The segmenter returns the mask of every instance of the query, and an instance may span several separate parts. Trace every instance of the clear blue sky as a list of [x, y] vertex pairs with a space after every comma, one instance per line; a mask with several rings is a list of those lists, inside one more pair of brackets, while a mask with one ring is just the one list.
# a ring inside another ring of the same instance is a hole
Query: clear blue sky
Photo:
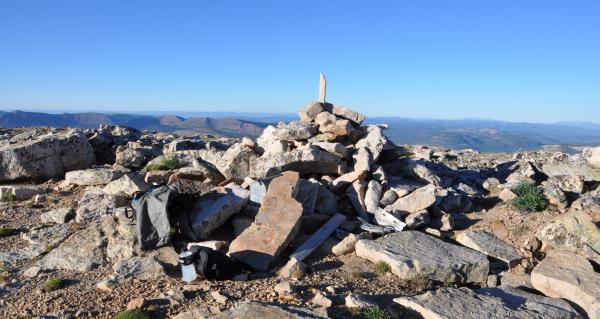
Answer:
[[600, 1], [458, 1], [157, 1], [150, 0], [138, 1], [59, 1], [0, 0], [0, 109], [68, 109], [130, 112], [145, 111], [200, 111], [293, 112], [317, 96], [318, 73], [323, 70], [329, 81], [329, 100], [372, 115], [437, 118], [487, 118], [504, 120], [545, 122], [571, 120], [600, 122]]

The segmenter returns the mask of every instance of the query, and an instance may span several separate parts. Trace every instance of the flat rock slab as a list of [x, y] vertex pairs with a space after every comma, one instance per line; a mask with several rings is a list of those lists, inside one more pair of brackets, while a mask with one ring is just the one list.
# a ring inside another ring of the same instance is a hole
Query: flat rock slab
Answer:
[[383, 261], [389, 264], [393, 273], [399, 277], [407, 280], [423, 276], [436, 281], [445, 282], [468, 283], [486, 283], [489, 269], [489, 263], [485, 255], [473, 250], [448, 243], [417, 231], [404, 231], [387, 235], [376, 240], [361, 240], [357, 243], [355, 248], [357, 256], [375, 263]]
[[303, 206], [296, 198], [299, 188], [299, 173], [289, 171], [272, 180], [270, 184], [254, 223], [244, 230], [230, 245], [229, 254], [233, 258], [246, 263], [255, 269], [261, 271], [266, 271], [272, 263], [287, 246], [297, 233], [300, 228]]
[[490, 233], [485, 231], [465, 231], [459, 233], [456, 237], [456, 241], [461, 244], [489, 256], [500, 260], [506, 263], [511, 268], [517, 265], [521, 261], [522, 257], [516, 249], [512, 246]]
[[51, 270], [69, 270], [82, 272], [87, 271], [104, 264], [103, 251], [107, 243], [107, 239], [103, 234], [100, 225], [96, 224], [73, 234], [57, 247], [44, 256], [41, 260], [39, 265], [42, 269]]
[[570, 252], [558, 250], [553, 250], [547, 253], [546, 258], [535, 267], [531, 274], [531, 281], [534, 288], [547, 296], [555, 298], [563, 298], [577, 304], [586, 311], [589, 318], [600, 318], [600, 274], [596, 273], [588, 260], [581, 256]]
[[207, 317], [214, 319], [233, 319], [256, 318], [281, 319], [312, 319], [329, 318], [318, 314], [308, 309], [293, 307], [286, 307], [254, 302], [244, 302], [239, 304], [235, 307], [226, 311]]
[[232, 184], [225, 187], [221, 188], [214, 192], [208, 193], [199, 198], [192, 209], [190, 215], [192, 228], [194, 232], [199, 239], [207, 239], [213, 231], [225, 223], [231, 217], [235, 214], [241, 211], [244, 206], [248, 203], [250, 196], [250, 192], [235, 184]]
[[124, 172], [110, 168], [102, 167], [100, 168], [95, 168], [84, 170], [79, 170], [67, 172], [65, 175], [65, 181], [70, 184], [85, 186], [89, 186], [102, 185], [107, 184], [123, 176]]
[[395, 302], [420, 314], [425, 319], [459, 318], [464, 319], [471, 319], [490, 318], [503, 319], [508, 318], [545, 319], [582, 318], [565, 300], [544, 297], [508, 288], [491, 288], [476, 290], [472, 290], [464, 288], [443, 288], [413, 297], [396, 298]]

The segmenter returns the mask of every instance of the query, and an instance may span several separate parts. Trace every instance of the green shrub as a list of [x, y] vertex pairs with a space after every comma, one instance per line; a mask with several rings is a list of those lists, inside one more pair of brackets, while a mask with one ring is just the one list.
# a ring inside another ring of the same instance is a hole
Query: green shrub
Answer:
[[60, 289], [64, 286], [64, 281], [59, 278], [54, 278], [46, 281], [43, 285], [43, 290], [47, 292], [52, 291], [54, 291]]
[[149, 319], [150, 317], [148, 312], [140, 309], [136, 309], [134, 310], [128, 310], [120, 312], [113, 317], [113, 319]]
[[379, 274], [383, 274], [387, 273], [391, 271], [391, 267], [387, 262], [383, 261], [380, 261], [376, 263], [374, 267], [375, 268], [375, 272]]
[[362, 315], [367, 319], [391, 319], [390, 315], [384, 310], [376, 306], [372, 306], [374, 307], [368, 307], [363, 309], [362, 311]]
[[147, 172], [151, 171], [166, 170], [173, 170], [177, 169], [182, 166], [182, 164], [179, 160], [175, 159], [165, 159], [160, 162], [161, 163], [154, 164], [150, 164], [145, 167], [145, 171]]
[[0, 227], [0, 237], [5, 237], [13, 235], [17, 233], [18, 232], [17, 229], [12, 228], [8, 227]]
[[9, 192], [4, 194], [3, 193], [2, 200], [4, 202], [12, 203], [15, 202], [17, 200], [16, 195], [13, 193]]
[[518, 186], [512, 190], [517, 196], [517, 198], [513, 200], [513, 206], [517, 209], [521, 211], [531, 212], [538, 211], [543, 211], [547, 206], [547, 201], [541, 189], [533, 184], [526, 183]]

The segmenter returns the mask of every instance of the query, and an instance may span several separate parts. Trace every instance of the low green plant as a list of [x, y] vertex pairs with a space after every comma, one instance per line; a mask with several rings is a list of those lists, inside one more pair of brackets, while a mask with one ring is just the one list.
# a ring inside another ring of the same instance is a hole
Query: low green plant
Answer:
[[367, 319], [391, 319], [391, 316], [384, 310], [379, 307], [375, 306], [371, 306], [373, 307], [367, 307], [362, 309], [362, 315]]
[[120, 312], [113, 317], [113, 319], [149, 319], [150, 317], [149, 313], [146, 311], [140, 309], [137, 309], [133, 310], [128, 310]]
[[63, 288], [64, 284], [63, 280], [59, 278], [54, 278], [47, 280], [43, 285], [43, 290], [47, 292], [54, 291]]
[[150, 164], [145, 167], [145, 171], [147, 172], [151, 171], [166, 170], [174, 170], [179, 168], [183, 165], [182, 164], [179, 160], [175, 159], [165, 159], [160, 162], [156, 164]]
[[379, 274], [385, 274], [389, 272], [391, 272], [391, 267], [387, 262], [383, 261], [380, 261], [376, 263], [374, 267], [375, 272]]
[[3, 194], [1, 200], [4, 202], [12, 203], [16, 201], [17, 199], [15, 194], [10, 192], [6, 192], [8, 193]]
[[0, 227], [0, 237], [7, 237], [15, 234], [19, 231], [18, 230], [13, 228], [7, 227]]
[[528, 212], [542, 211], [546, 208], [548, 204], [545, 196], [540, 188], [533, 184], [528, 183], [524, 183], [519, 185], [512, 190], [515, 195], [518, 197], [514, 199], [512, 203], [515, 208], [521, 211]]

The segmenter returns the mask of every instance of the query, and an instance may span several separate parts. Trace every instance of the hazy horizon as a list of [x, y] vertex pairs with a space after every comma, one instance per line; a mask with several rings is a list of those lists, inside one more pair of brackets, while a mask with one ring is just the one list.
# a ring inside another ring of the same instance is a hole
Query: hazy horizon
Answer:
[[[17, 111], [56, 114], [96, 113], [103, 114], [133, 114], [138, 115], [161, 116], [172, 115], [186, 118], [196, 116], [207, 116], [214, 115], [218, 117], [235, 117], [235, 115], [245, 116], [250, 118], [255, 117], [275, 117], [280, 116], [287, 120], [293, 120], [298, 117], [298, 112], [272, 112], [230, 111], [175, 111], [133, 111], [129, 112], [113, 111], [70, 109], [16, 109], [8, 108], [4, 110], [0, 108], [0, 111], [10, 112]], [[544, 124], [578, 123], [600, 125], [600, 122], [588, 121], [583, 120], [581, 121], [550, 121], [546, 122], [540, 121], [518, 121], [502, 120], [491, 118], [476, 118], [472, 117], [458, 118], [413, 117], [408, 117], [388, 115], [371, 115], [367, 113], [367, 120], [371, 119], [394, 118], [410, 120], [437, 121], [485, 121], [515, 123]]]
[[[177, 110], [183, 112], [222, 110], [240, 112], [293, 113], [308, 102], [317, 98], [319, 72], [325, 73], [328, 81], [328, 100], [373, 116], [438, 119], [487, 118], [500, 121], [545, 123], [568, 121], [600, 122], [600, 3], [595, 1], [559, 2], [537, 1], [506, 1], [502, 2], [460, 1], [407, 2], [383, 1], [369, 7], [362, 3], [307, 1], [296, 3], [268, 1], [248, 2], [213, 2], [181, 1], [174, 3], [154, 3], [143, 1], [117, 1], [87, 2], [58, 0], [50, 2], [20, 1], [0, 4], [0, 40], [4, 48], [0, 53], [0, 108], [45, 110], [83, 108], [87, 111], [134, 113]], [[199, 110], [197, 105], [210, 105], [211, 110]]]

